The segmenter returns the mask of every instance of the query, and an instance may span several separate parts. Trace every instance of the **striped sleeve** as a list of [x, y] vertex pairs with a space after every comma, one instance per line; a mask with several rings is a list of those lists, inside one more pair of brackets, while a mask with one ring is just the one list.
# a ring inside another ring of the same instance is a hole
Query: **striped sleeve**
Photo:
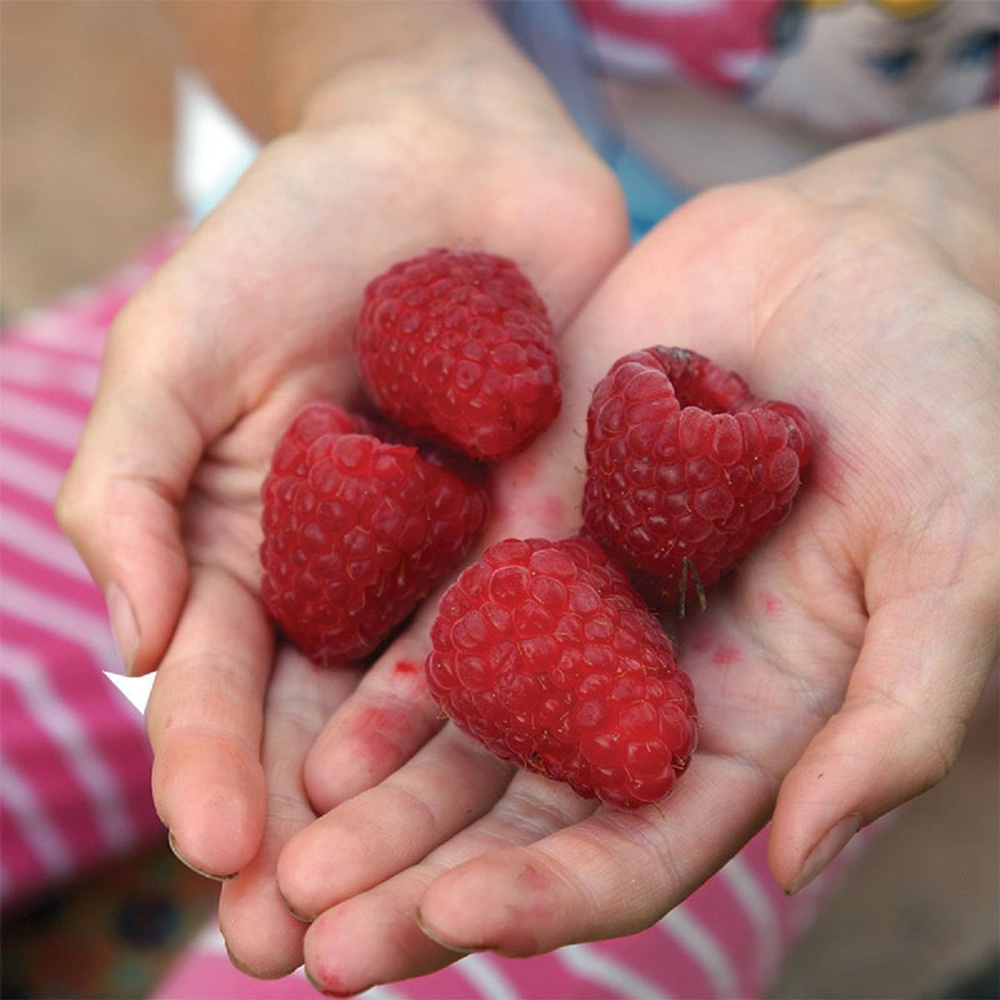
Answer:
[[163, 834], [150, 797], [151, 757], [141, 718], [103, 672], [120, 670], [102, 598], [85, 567], [56, 524], [52, 505], [77, 443], [94, 393], [106, 334], [115, 313], [182, 239], [183, 228], [167, 230], [134, 262], [98, 286], [73, 293], [51, 307], [27, 313], [4, 329], [0, 338], [0, 770], [0, 904], [3, 908]]

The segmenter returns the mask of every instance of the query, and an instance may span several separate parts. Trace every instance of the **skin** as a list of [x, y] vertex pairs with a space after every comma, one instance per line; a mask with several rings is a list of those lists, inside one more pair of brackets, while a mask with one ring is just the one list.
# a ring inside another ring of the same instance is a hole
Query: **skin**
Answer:
[[[771, 870], [786, 891], [800, 887], [857, 828], [933, 785], [947, 773], [997, 655], [998, 364], [996, 177], [987, 144], [996, 131], [995, 112], [972, 115], [851, 148], [784, 176], [707, 192], [671, 216], [629, 253], [621, 196], [544, 85], [490, 28], [472, 20], [445, 44], [380, 61], [369, 56], [316, 89], [296, 128], [269, 146], [236, 190], [125, 310], [112, 329], [95, 407], [57, 507], [60, 520], [110, 599], [120, 644], [133, 672], [158, 671], [147, 719], [156, 758], [153, 794], [179, 856], [224, 882], [219, 914], [233, 960], [252, 975], [279, 976], [302, 964], [318, 987], [339, 995], [439, 968], [470, 948], [527, 956], [571, 942], [634, 932], [659, 918], [734, 854], [771, 817]], [[359, 390], [349, 347], [362, 284], [392, 261], [435, 245], [484, 246], [517, 259], [550, 305], [560, 337], [565, 408], [549, 432], [493, 475], [494, 515], [483, 539], [562, 535], [576, 529], [583, 470], [582, 431], [591, 388], [620, 354], [659, 342], [688, 346], [740, 371], [758, 394], [799, 403], [819, 430], [809, 482], [791, 516], [679, 631], [680, 660], [695, 682], [701, 721], [701, 751], [666, 804], [626, 813], [598, 808], [539, 776], [513, 772], [443, 721], [413, 668], [426, 654], [436, 595], [367, 674], [318, 671], [276, 643], [257, 599], [260, 487], [274, 443], [300, 404], [320, 394], [351, 404]], [[475, 59], [455, 60], [475, 39]]]
[[[290, 841], [278, 862], [279, 883], [296, 913], [315, 918], [305, 937], [305, 963], [315, 981], [338, 994], [429, 971], [471, 948], [528, 956], [572, 942], [633, 932], [657, 920], [719, 867], [770, 817], [770, 865], [779, 884], [793, 892], [818, 871], [858, 828], [940, 781], [952, 764], [997, 654], [996, 471], [998, 356], [996, 304], [985, 297], [989, 268], [945, 264], [933, 221], [902, 212], [892, 203], [920, 149], [933, 161], [932, 134], [924, 131], [857, 148], [783, 178], [712, 192], [677, 212], [631, 252], [592, 299], [564, 340], [566, 409], [549, 436], [505, 469], [512, 521], [490, 534], [564, 532], [577, 526], [571, 504], [557, 523], [537, 516], [548, 493], [579, 497], [582, 448], [579, 434], [592, 385], [620, 354], [649, 344], [651, 329], [737, 368], [766, 396], [800, 401], [820, 430], [810, 479], [789, 520], [710, 598], [708, 611], [681, 627], [679, 660], [695, 682], [701, 723], [700, 751], [668, 802], [628, 813], [590, 806], [539, 776], [518, 773], [500, 799], [461, 777], [478, 751], [448, 725], [408, 761], [403, 746], [380, 784], [354, 799], [344, 729], [359, 700], [371, 703], [398, 653], [391, 649], [333, 721], [341, 736], [318, 741], [306, 765], [307, 789], [330, 812]], [[996, 245], [996, 234], [978, 223], [985, 204], [954, 176], [953, 221]], [[927, 193], [951, 186], [945, 171], [925, 178]], [[440, 757], [458, 741], [468, 748], [459, 766]], [[564, 481], [539, 476], [539, 469], [572, 470]], [[435, 798], [442, 785], [452, 790], [446, 811]]]

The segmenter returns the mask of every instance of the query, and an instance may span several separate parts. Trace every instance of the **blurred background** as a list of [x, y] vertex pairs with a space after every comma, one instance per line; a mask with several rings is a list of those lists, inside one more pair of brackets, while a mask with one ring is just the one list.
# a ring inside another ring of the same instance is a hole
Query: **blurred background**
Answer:
[[[179, 56], [154, 4], [131, 0], [0, 1], [2, 64], [0, 119], [0, 303], [6, 324], [79, 286], [98, 281], [181, 214], [172, 185], [173, 81]], [[982, 707], [955, 770], [940, 786], [901, 812], [864, 855], [793, 952], [772, 995], [775, 1000], [968, 998], [1000, 996], [997, 961], [1000, 926], [1000, 850], [997, 713], [995, 692]], [[79, 884], [60, 888], [3, 915], [1, 996], [143, 996], [209, 914], [217, 887], [187, 872], [161, 844], [107, 866]], [[114, 913], [116, 902], [138, 908], [139, 931], [98, 949], [108, 969], [94, 970], [73, 994], [54, 992], [45, 966], [93, 954], [103, 926], [94, 913]]]

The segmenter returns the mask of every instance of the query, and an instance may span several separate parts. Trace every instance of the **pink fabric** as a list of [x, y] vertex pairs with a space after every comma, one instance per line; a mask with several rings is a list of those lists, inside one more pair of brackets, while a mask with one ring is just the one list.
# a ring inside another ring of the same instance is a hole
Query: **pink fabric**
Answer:
[[72, 878], [101, 862], [164, 835], [149, 794], [151, 757], [141, 717], [101, 672], [121, 670], [110, 634], [103, 597], [55, 522], [52, 505], [80, 435], [97, 382], [99, 365], [108, 327], [122, 305], [176, 247], [187, 229], [178, 226], [162, 234], [133, 262], [99, 286], [71, 294], [52, 307], [25, 314], [3, 330], [0, 342], [0, 746], [0, 906], [5, 908], [61, 880]]
[[576, 6], [596, 40], [604, 45], [602, 50], [622, 63], [622, 68], [648, 74], [656, 68], [661, 76], [691, 79], [727, 91], [739, 91], [756, 82], [771, 64], [774, 45], [772, 38], [774, 24], [788, 5], [786, 0], [686, 0], [684, 4], [656, 3], [633, 3], [628, 0], [575, 0]]

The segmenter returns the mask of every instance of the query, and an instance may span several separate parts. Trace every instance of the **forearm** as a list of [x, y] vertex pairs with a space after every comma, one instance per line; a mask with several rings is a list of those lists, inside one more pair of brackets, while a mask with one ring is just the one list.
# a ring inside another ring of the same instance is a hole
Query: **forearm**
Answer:
[[269, 139], [301, 124], [355, 116], [359, 108], [381, 101], [389, 91], [396, 95], [433, 88], [458, 94], [466, 87], [469, 70], [491, 79], [501, 75], [542, 96], [542, 105], [556, 115], [558, 106], [539, 76], [519, 54], [483, 4], [475, 0], [440, 2], [433, 0], [307, 0], [212, 2], [165, 3], [165, 12], [178, 29], [190, 57], [245, 124], [262, 139]]
[[895, 186], [895, 200], [922, 211], [944, 206], [947, 201], [935, 202], [936, 198], [957, 199], [982, 214], [983, 221], [996, 231], [1000, 209], [1000, 164], [996, 152], [1000, 134], [1000, 112], [994, 107], [938, 119], [919, 127], [902, 131], [873, 144], [874, 164], [882, 173], [886, 184]]
[[998, 297], [997, 275], [1000, 271], [1000, 166], [996, 152], [1000, 131], [1000, 115], [995, 107], [942, 119], [901, 134], [886, 161], [887, 184], [897, 184], [896, 198], [902, 209], [933, 239], [948, 258], [955, 273], [996, 302]]

